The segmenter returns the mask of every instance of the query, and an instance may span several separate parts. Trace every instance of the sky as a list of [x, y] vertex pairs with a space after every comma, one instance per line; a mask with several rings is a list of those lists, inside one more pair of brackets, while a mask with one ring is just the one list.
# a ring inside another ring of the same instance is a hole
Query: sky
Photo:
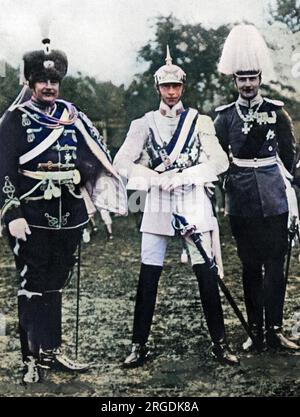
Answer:
[[167, 16], [172, 14], [183, 22], [192, 24], [201, 23], [208, 27], [216, 27], [222, 24], [239, 22], [246, 20], [262, 28], [266, 23], [266, 10], [269, 0], [131, 0], [48, 0], [48, 2], [40, 0], [0, 0], [0, 56], [15, 67], [20, 64], [23, 53], [35, 49], [41, 49], [41, 38], [48, 34], [46, 29], [50, 20], [50, 29], [49, 34], [53, 48], [60, 49], [66, 52], [69, 60], [69, 74], [75, 74], [79, 71], [86, 75], [94, 76], [100, 81], [111, 81], [117, 85], [124, 84], [128, 85], [135, 73], [139, 72], [142, 67], [136, 61], [138, 50], [154, 37], [154, 28], [155, 18], [160, 15]]

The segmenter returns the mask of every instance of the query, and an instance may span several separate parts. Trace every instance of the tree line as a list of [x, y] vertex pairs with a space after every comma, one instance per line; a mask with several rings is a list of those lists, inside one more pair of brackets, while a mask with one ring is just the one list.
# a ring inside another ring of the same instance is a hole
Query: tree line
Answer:
[[[102, 126], [106, 126], [110, 146], [113, 152], [118, 149], [124, 138], [125, 133], [131, 120], [138, 117], [157, 106], [159, 98], [155, 89], [153, 74], [164, 62], [166, 51], [166, 45], [169, 44], [174, 64], [181, 66], [187, 74], [187, 82], [185, 88], [184, 99], [185, 105], [197, 108], [200, 112], [204, 112], [213, 116], [215, 107], [221, 104], [228, 103], [235, 99], [236, 93], [232, 80], [218, 73], [217, 64], [220, 57], [223, 44], [232, 26], [224, 25], [217, 28], [207, 28], [202, 24], [185, 24], [171, 15], [167, 17], [157, 17], [155, 23], [155, 34], [153, 39], [139, 50], [137, 61], [149, 64], [144, 73], [136, 74], [128, 87], [123, 85], [117, 86], [110, 82], [103, 82], [77, 72], [76, 76], [66, 76], [62, 84], [61, 96], [65, 99], [75, 103], [94, 121], [102, 121]], [[278, 0], [270, 9], [270, 23], [277, 21], [284, 23], [292, 33], [296, 33], [300, 26], [299, 8], [297, 4], [300, 0]], [[2, 114], [15, 98], [20, 88], [18, 81], [19, 77], [19, 70], [7, 65], [5, 78], [0, 78], [0, 114]], [[283, 99], [292, 117], [299, 119], [300, 109], [300, 103], [291, 98], [284, 97], [277, 91], [272, 90], [271, 86], [263, 86], [263, 92], [271, 98]]]

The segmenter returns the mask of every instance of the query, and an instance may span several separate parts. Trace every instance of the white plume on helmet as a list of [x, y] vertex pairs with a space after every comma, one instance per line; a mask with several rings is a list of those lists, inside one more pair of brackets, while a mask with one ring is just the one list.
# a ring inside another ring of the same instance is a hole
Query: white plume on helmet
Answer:
[[157, 86], [168, 83], [173, 83], [182, 84], [184, 83], [186, 79], [186, 75], [185, 73], [179, 66], [172, 64], [172, 60], [169, 49], [169, 47], [167, 44], [167, 51], [166, 58], [165, 60], [166, 64], [162, 66], [155, 72], [154, 77], [156, 86]]
[[273, 76], [273, 66], [269, 55], [269, 51], [265, 41], [254, 25], [241, 24], [234, 27], [229, 34], [224, 44], [222, 54], [218, 66], [218, 71], [226, 75], [233, 75], [241, 72], [245, 74], [248, 72], [260, 74], [262, 71], [269, 78]]

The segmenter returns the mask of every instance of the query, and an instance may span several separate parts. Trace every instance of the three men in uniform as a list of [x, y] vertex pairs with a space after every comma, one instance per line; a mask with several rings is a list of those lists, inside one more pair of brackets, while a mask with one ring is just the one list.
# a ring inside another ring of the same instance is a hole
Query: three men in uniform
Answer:
[[[7, 112], [0, 125], [0, 196], [1, 218], [8, 226], [9, 239], [20, 277], [18, 300], [21, 348], [25, 367], [24, 382], [39, 381], [39, 367], [51, 368], [59, 365], [71, 370], [84, 370], [88, 365], [75, 363], [61, 353], [61, 311], [62, 289], [74, 264], [74, 253], [81, 238], [82, 227], [88, 222], [87, 205], [82, 196], [91, 197], [97, 208], [126, 214], [126, 193], [119, 174], [127, 179], [127, 189], [147, 191], [147, 197], [142, 223], [141, 266], [136, 297], [131, 352], [124, 363], [127, 368], [143, 364], [149, 353], [147, 345], [155, 307], [157, 291], [169, 238], [174, 235], [172, 213], [182, 214], [202, 235], [202, 242], [208, 257], [214, 257], [221, 273], [222, 269], [218, 226], [210, 198], [210, 187], [228, 168], [228, 155], [230, 164], [226, 179], [226, 206], [243, 268], [243, 283], [248, 322], [259, 343], [256, 348], [263, 349], [265, 341], [269, 347], [299, 348], [282, 334], [283, 309], [286, 284], [283, 271], [287, 246], [288, 222], [293, 216], [293, 195], [290, 184], [295, 162], [295, 142], [292, 123], [281, 102], [261, 97], [259, 92], [262, 76], [261, 56], [265, 53], [265, 45], [254, 27], [242, 25], [234, 29], [225, 43], [219, 69], [223, 73], [232, 75], [240, 96], [236, 102], [218, 108], [215, 122], [191, 108], [185, 109], [181, 99], [187, 74], [173, 63], [168, 49], [165, 64], [155, 72], [155, 84], [161, 100], [159, 108], [132, 122], [126, 138], [117, 155], [113, 166], [98, 132], [87, 117], [72, 104], [58, 98], [60, 83], [67, 71], [67, 58], [63, 52], [50, 49], [49, 40], [45, 40], [45, 49], [24, 54], [24, 75], [32, 90], [32, 99], [16, 105]], [[217, 282], [211, 275], [208, 267], [192, 242], [187, 239], [192, 265], [198, 282], [203, 310], [212, 342], [211, 354], [221, 363], [233, 365], [238, 363], [237, 357], [231, 353], [226, 340], [222, 307]], [[245, 351], [254, 347], [249, 338], [243, 345]], [[251, 49], [240, 53], [244, 45]]]

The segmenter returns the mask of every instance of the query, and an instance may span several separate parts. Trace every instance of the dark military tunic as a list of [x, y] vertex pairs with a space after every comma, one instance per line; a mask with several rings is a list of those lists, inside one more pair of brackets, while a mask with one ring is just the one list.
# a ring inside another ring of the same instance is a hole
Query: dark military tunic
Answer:
[[[248, 132], [245, 128], [243, 133], [244, 122], [239, 115], [235, 103], [218, 108], [218, 115], [215, 121], [216, 132], [222, 147], [229, 156], [241, 159], [268, 158], [278, 154], [287, 170], [292, 173], [294, 168], [295, 154], [295, 141], [293, 129], [290, 118], [284, 109], [282, 102], [269, 100], [264, 98], [251, 108], [254, 114], [257, 110], [258, 115], [253, 122], [247, 124], [252, 126]], [[284, 182], [277, 163], [262, 167], [239, 167], [232, 162], [225, 181], [226, 199], [226, 211], [231, 215], [247, 217], [270, 216], [278, 215], [287, 212], [288, 208]], [[249, 109], [244, 105], [239, 105], [241, 112], [245, 116]]]
[[[76, 124], [77, 119], [81, 121], [90, 139], [109, 162], [110, 158], [99, 138], [99, 134], [86, 116], [68, 103], [61, 101], [57, 101], [50, 119], [33, 107], [30, 101], [19, 106], [13, 111], [7, 114], [0, 127], [0, 146], [2, 150], [0, 154], [0, 205], [4, 219], [6, 223], [16, 218], [25, 217], [30, 226], [34, 227], [52, 229], [69, 229], [79, 227], [87, 222], [88, 218], [85, 204], [80, 192], [80, 186], [89, 180], [96, 178], [99, 173], [101, 166]], [[57, 135], [57, 139], [49, 146], [40, 152], [38, 150], [47, 140], [50, 135]], [[66, 123], [61, 125], [58, 121], [62, 118], [63, 112], [67, 112]], [[36, 156], [32, 157], [29, 153], [36, 149]]]

